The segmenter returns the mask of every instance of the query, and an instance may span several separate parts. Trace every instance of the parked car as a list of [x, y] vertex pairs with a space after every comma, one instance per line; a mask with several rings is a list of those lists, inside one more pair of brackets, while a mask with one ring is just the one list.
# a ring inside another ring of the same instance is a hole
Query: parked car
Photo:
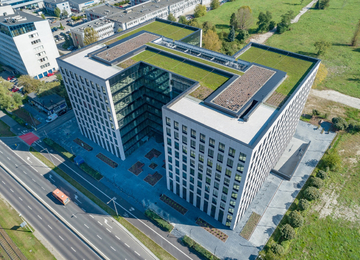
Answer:
[[14, 87], [10, 90], [13, 92], [14, 92], [14, 93], [19, 91], [20, 90], [16, 87]]
[[48, 123], [53, 121], [57, 119], [58, 117], [59, 116], [55, 113], [53, 114], [52, 114], [49, 116], [48, 117], [46, 120], [47, 123], [48, 121]]
[[15, 78], [15, 76], [10, 76], [6, 79], [9, 81]]
[[67, 111], [65, 108], [64, 110], [62, 110], [58, 112], [58, 116], [64, 115]]

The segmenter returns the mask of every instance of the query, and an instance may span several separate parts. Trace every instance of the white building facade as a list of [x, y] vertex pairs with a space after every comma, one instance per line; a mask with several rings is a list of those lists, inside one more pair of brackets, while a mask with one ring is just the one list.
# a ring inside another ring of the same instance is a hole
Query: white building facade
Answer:
[[70, 6], [69, 1], [65, 0], [44, 0], [44, 6], [45, 8], [49, 13], [54, 14], [54, 10], [58, 7], [60, 11], [63, 18], [64, 11], [65, 12], [66, 10], [67, 15], [66, 17], [70, 16], [72, 12]]
[[35, 78], [41, 78], [52, 72], [58, 70], [58, 67], [56, 59], [59, 55], [48, 21], [23, 12], [19, 12], [9, 15], [0, 17], [0, 62], [13, 68], [20, 74], [27, 74]]

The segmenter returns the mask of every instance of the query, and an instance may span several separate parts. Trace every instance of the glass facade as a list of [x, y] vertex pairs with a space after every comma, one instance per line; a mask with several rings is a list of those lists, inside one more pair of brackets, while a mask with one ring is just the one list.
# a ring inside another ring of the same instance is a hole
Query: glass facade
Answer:
[[36, 29], [34, 25], [34, 23], [24, 23], [26, 24], [22, 24], [10, 26], [6, 26], [2, 24], [0, 24], [0, 32], [1, 32], [9, 36], [14, 37], [33, 31], [37, 30]]
[[203, 46], [200, 46], [201, 36], [201, 30], [199, 30], [191, 34], [187, 37], [182, 39], [181, 42], [182, 42], [196, 46], [201, 47]]
[[150, 135], [154, 132], [162, 134], [162, 115], [161, 108], [192, 84], [186, 85], [185, 80], [181, 83], [176, 80], [176, 85], [181, 87], [172, 87], [174, 80], [171, 81], [170, 72], [142, 63], [138, 64], [113, 77], [109, 81], [118, 122], [122, 139], [124, 151], [126, 156], [130, 154], [138, 148], [141, 144], [141, 140], [146, 136]]

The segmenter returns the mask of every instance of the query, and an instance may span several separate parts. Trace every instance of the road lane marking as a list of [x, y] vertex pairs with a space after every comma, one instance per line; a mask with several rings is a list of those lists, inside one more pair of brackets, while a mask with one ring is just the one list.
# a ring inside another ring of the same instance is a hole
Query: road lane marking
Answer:
[[91, 218], [95, 218], [91, 215], [90, 216]]
[[139, 257], [140, 255], [137, 251], [134, 251]]
[[7, 158], [8, 160], [12, 160], [8, 157]]
[[85, 224], [83, 225], [89, 229], [89, 227]]
[[126, 246], [130, 248], [130, 247], [126, 242], [125, 244]]
[[1, 182], [5, 185], [7, 184], [3, 181]]
[[96, 236], [102, 240], [102, 238], [98, 235]]
[[51, 226], [49, 224], [48, 227], [52, 230]]
[[120, 238], [115, 235], [115, 236], [118, 240], [122, 240]]
[[38, 214], [37, 216], [42, 220], [42, 219]]
[[76, 251], [72, 246], [71, 248], [75, 253]]
[[10, 191], [14, 193], [14, 192], [10, 187]]
[[32, 179], [34, 183], [35, 181], [36, 183], [36, 180]]
[[111, 245], [110, 247], [112, 250], [116, 251]]
[[23, 201], [21, 197], [18, 198], [22, 201]]
[[23, 173], [27, 175], [27, 174], [24, 170]]
[[16, 168], [18, 168], [18, 166], [19, 165], [15, 164]]
[[41, 186], [41, 187], [44, 191], [46, 189]]
[[59, 236], [61, 240], [65, 241], [64, 240], [61, 236]]
[[29, 206], [27, 207], [31, 210], [33, 209]]
[[111, 232], [107, 227], [106, 229], [107, 231], [111, 233]]
[[102, 227], [103, 224], [98, 221], [98, 222]]
[[0, 151], [1, 154], [4, 154], [2, 153], [4, 152]]

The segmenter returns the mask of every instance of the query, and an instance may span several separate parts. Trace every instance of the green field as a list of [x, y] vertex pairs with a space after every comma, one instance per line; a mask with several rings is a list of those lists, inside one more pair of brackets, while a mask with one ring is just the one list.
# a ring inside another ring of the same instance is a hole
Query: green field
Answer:
[[216, 26], [217, 31], [220, 32], [223, 30], [229, 33], [229, 23], [231, 15], [235, 12], [242, 6], [249, 6], [252, 10], [254, 20], [253, 25], [251, 29], [256, 29], [257, 27], [256, 23], [259, 13], [269, 11], [272, 13], [273, 20], [277, 23], [281, 21], [281, 15], [285, 13], [290, 10], [293, 10], [295, 14], [298, 14], [301, 9], [312, 1], [308, 0], [305, 0], [301, 6], [300, 4], [300, 0], [290, 0], [286, 1], [276, 0], [271, 1], [253, 0], [237, 0], [233, 2], [228, 2], [216, 9], [209, 12], [204, 16], [197, 19], [201, 24], [206, 21], [209, 21]]
[[335, 0], [331, 0], [329, 9], [325, 10], [310, 10], [300, 18], [299, 22], [291, 26], [292, 30], [280, 35], [275, 35], [269, 38], [267, 45], [310, 56], [314, 56], [316, 52], [314, 45], [315, 42], [321, 40], [329, 41], [332, 45], [324, 56], [319, 57], [328, 69], [328, 76], [319, 87], [321, 89], [329, 88], [354, 97], [360, 98], [360, 45], [356, 48], [349, 46], [356, 26], [360, 18], [360, 6], [358, 0], [349, 0], [345, 1]]
[[311, 62], [295, 58], [279, 54], [275, 52], [269, 51], [254, 47], [252, 47], [239, 57], [239, 59], [251, 62], [257, 63], [286, 72], [288, 77], [275, 91], [286, 96], [292, 93], [292, 92], [300, 82], [302, 78], [311, 67], [314, 64]]
[[190, 34], [194, 32], [194, 31], [169, 24], [160, 22], [158, 21], [154, 21], [154, 22], [132, 31], [128, 33], [122, 35], [106, 43], [108, 45], [117, 41], [125, 38], [131, 35], [143, 30], [162, 35], [169, 38], [176, 40], [179, 40]]
[[182, 61], [164, 56], [155, 52], [147, 50], [131, 58], [136, 61], [143, 61], [173, 72], [183, 76], [200, 82], [200, 85], [205, 86], [210, 89], [215, 90], [220, 86], [226, 82], [229, 78], [195, 66], [185, 63]]
[[0, 137], [8, 137], [15, 136], [15, 134], [11, 132], [10, 127], [2, 121], [0, 119]]

